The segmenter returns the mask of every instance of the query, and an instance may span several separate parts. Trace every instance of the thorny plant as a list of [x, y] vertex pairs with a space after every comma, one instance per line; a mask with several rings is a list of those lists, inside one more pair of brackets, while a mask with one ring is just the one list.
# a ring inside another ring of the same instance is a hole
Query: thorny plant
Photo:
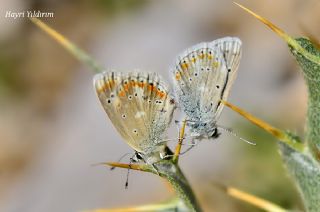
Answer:
[[[254, 124], [265, 130], [278, 139], [279, 149], [284, 163], [286, 167], [301, 195], [306, 211], [314, 212], [319, 211], [320, 207], [320, 105], [320, 51], [314, 43], [306, 38], [293, 38], [272, 23], [239, 4], [234, 3], [266, 25], [283, 39], [288, 45], [290, 51], [293, 55], [301, 68], [308, 90], [308, 108], [306, 120], [306, 128], [303, 141], [296, 135], [291, 132], [280, 130], [251, 115], [238, 107], [224, 101], [222, 103], [247, 119]], [[103, 164], [113, 167], [117, 167], [136, 170], [153, 173], [167, 180], [177, 194], [177, 198], [163, 203], [157, 204], [146, 205], [138, 207], [115, 209], [104, 209], [92, 210], [97, 212], [118, 211], [203, 211], [197, 201], [189, 183], [182, 172], [178, 164], [181, 147], [184, 137], [185, 121], [180, 130], [178, 142], [173, 157], [167, 160], [163, 160], [154, 164], [158, 170], [156, 174], [154, 167], [146, 164], [126, 164], [115, 162], [108, 162]], [[87, 54], [60, 34], [36, 18], [31, 18], [32, 22], [42, 29], [76, 57], [76, 58], [90, 66], [96, 72], [100, 72], [104, 69], [100, 66]], [[249, 203], [267, 211], [286, 211], [286, 210], [272, 203], [234, 188], [219, 185], [223, 190], [231, 196]]]

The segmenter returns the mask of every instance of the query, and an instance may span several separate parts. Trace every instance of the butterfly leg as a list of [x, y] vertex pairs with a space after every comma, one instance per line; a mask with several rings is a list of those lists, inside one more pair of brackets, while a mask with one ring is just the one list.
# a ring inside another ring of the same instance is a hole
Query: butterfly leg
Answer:
[[160, 172], [159, 174], [158, 170], [154, 164], [151, 164], [152, 167], [156, 174], [160, 176]]
[[127, 173], [125, 185], [125, 189], [127, 189], [128, 188], [129, 176], [132, 162], [133, 163], [134, 163], [134, 159], [132, 158], [135, 156], [131, 157], [129, 162], [129, 166], [127, 170]]
[[[118, 163], [125, 157], [131, 153], [127, 153], [123, 155], [117, 160]], [[115, 169], [117, 167], [111, 167], [110, 169], [111, 171]], [[130, 158], [131, 159], [133, 156]]]
[[131, 157], [130, 158], [129, 164], [127, 165], [129, 165], [127, 171], [127, 176], [126, 178], [125, 189], [129, 188], [128, 187], [129, 176], [130, 172], [131, 166], [133, 163], [136, 163], [143, 159], [139, 153], [138, 152], [134, 152], [136, 153]]

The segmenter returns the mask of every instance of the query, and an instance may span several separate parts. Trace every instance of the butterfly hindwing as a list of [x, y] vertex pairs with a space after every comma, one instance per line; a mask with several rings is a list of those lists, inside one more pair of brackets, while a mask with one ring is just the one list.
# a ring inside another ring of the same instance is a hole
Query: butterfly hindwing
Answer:
[[94, 82], [97, 94], [102, 105], [116, 129], [130, 146], [137, 151], [143, 153], [149, 153], [158, 147], [163, 140], [163, 135], [169, 124], [170, 123], [175, 105], [169, 93], [168, 87], [158, 75], [153, 73], [135, 72], [128, 73], [110, 72], [106, 72], [95, 76]]

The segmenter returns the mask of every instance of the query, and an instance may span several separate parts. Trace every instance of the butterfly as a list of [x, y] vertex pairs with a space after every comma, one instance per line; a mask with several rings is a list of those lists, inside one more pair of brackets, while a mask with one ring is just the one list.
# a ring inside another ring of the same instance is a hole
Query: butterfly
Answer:
[[174, 66], [171, 71], [174, 87], [175, 94], [179, 105], [187, 116], [188, 125], [192, 137], [199, 139], [208, 138], [213, 138], [219, 135], [217, 124], [216, 124], [224, 105], [219, 100], [226, 100], [236, 76], [241, 56], [241, 40], [235, 37], [226, 37], [209, 42], [204, 42], [191, 47], [178, 56]]
[[139, 72], [121, 73], [123, 72], [106, 72], [95, 75], [94, 80], [94, 86], [98, 97], [104, 109], [113, 125], [125, 141], [129, 145], [136, 151], [136, 156], [137, 160], [142, 160], [148, 164], [152, 164], [164, 158], [168, 153], [168, 148], [166, 147], [165, 132], [171, 121], [173, 112], [176, 106], [174, 101], [169, 92], [168, 87], [158, 74], [153, 73]]

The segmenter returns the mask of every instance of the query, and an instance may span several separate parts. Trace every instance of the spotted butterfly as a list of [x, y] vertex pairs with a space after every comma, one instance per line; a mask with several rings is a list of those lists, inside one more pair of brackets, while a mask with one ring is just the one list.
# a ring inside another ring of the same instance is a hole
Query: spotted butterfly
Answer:
[[241, 56], [241, 43], [240, 39], [233, 37], [226, 37], [209, 42], [206, 42], [198, 44], [188, 49], [178, 56], [175, 64], [171, 71], [175, 93], [179, 105], [187, 116], [188, 124], [190, 128], [191, 136], [199, 139], [215, 137], [219, 135], [216, 124], [224, 105], [219, 100], [226, 100], [236, 76]]
[[106, 113], [116, 129], [127, 143], [136, 151], [138, 158], [144, 160], [145, 163], [152, 164], [164, 158], [167, 154], [168, 148], [166, 147], [165, 132], [171, 121], [173, 112], [175, 108], [175, 103], [172, 97], [170, 96], [168, 87], [164, 81], [156, 73], [134, 72], [129, 73], [113, 72], [106, 72], [99, 74], [94, 77], [94, 84], [97, 95]]

